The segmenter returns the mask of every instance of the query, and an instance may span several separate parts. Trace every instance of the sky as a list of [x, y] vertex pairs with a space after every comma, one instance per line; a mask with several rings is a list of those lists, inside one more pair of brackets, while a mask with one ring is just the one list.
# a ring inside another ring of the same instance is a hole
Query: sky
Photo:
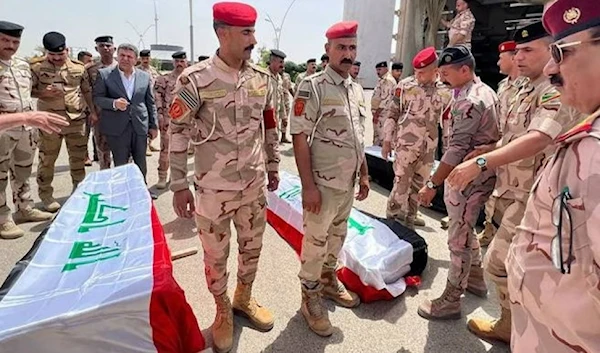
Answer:
[[[113, 35], [115, 43], [130, 42], [138, 46], [140, 36], [135, 32], [144, 32], [149, 26], [154, 24], [154, 2], [156, 1], [158, 10], [158, 43], [163, 44], [179, 45], [184, 47], [190, 57], [190, 41], [189, 0], [184, 0], [34, 0], [0, 0], [2, 9], [2, 19], [20, 24], [25, 27], [22, 38], [21, 46], [17, 55], [23, 57], [33, 55], [36, 47], [41, 46], [43, 34], [56, 30], [67, 37], [67, 45], [75, 51], [87, 50], [95, 54], [93, 39], [101, 35]], [[319, 58], [324, 52], [325, 32], [330, 25], [342, 20], [344, 0], [296, 0], [288, 14], [282, 29], [280, 47], [287, 55], [287, 59], [298, 63], [304, 62], [311, 57]], [[212, 27], [212, 6], [218, 0], [193, 0], [194, 50], [194, 57], [212, 54], [219, 46]], [[265, 20], [268, 14], [279, 28], [286, 11], [292, 0], [244, 0], [257, 9], [258, 17], [256, 26], [257, 48], [263, 46], [273, 48], [275, 36], [273, 26]], [[143, 38], [146, 48], [155, 43], [155, 32], [153, 27], [148, 30]], [[258, 50], [254, 49], [253, 58], [257, 57]], [[135, 31], [128, 22], [135, 26]]]

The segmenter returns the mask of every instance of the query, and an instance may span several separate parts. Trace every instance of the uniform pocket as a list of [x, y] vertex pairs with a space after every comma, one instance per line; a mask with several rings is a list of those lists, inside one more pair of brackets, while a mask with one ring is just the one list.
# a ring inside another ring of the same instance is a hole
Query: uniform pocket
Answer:
[[507, 258], [506, 259], [506, 265], [508, 277], [507, 283], [507, 287], [509, 292], [510, 302], [514, 304], [522, 304], [523, 295], [522, 293], [522, 289], [525, 277], [525, 272], [522, 267], [519, 263], [517, 259], [512, 246], [509, 249]]

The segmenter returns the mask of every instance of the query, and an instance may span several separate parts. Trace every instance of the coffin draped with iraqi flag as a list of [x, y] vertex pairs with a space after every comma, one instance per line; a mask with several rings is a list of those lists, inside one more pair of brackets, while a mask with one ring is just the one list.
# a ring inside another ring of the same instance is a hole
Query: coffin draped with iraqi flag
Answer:
[[[348, 221], [348, 234], [339, 257], [340, 266], [338, 277], [349, 289], [357, 293], [364, 302], [393, 299], [403, 293], [407, 286], [419, 285], [419, 276], [424, 269], [427, 261], [427, 246], [424, 240], [414, 232], [396, 222], [382, 219], [353, 208]], [[285, 172], [280, 172], [280, 181], [278, 190], [268, 194], [268, 222], [291, 246], [299, 254], [301, 253], [303, 233], [303, 225], [301, 193], [301, 183], [299, 177]]]
[[38, 238], [32, 248], [14, 268], [0, 290], [0, 346], [3, 352], [33, 352], [56, 353], [68, 352], [173, 353], [196, 353], [205, 349], [205, 343], [192, 310], [187, 302], [183, 291], [173, 278], [170, 254], [161, 225], [140, 171], [134, 164], [89, 174], [67, 201], [53, 221]]

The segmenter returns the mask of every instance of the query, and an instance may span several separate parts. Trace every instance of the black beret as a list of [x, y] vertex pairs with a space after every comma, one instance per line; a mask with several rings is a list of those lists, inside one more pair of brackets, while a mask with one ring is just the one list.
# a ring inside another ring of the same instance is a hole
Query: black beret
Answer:
[[355, 61], [353, 64], [353, 65], [361, 67], [359, 66], [361, 66], [361, 62], [359, 61]]
[[307, 64], [312, 63], [316, 63], [316, 59], [314, 58], [309, 59], [307, 60]]
[[549, 36], [544, 27], [541, 21], [539, 21], [526, 26], [519, 29], [514, 33], [514, 41], [518, 44], [522, 44], [526, 43]]
[[320, 59], [322, 61], [326, 60], [329, 61], [329, 56], [327, 54], [323, 54]]
[[380, 62], [375, 65], [375, 68], [385, 68], [383, 67], [387, 68], [388, 67], [388, 63], [385, 61], [381, 62]]
[[209, 58], [209, 56], [204, 56], [202, 55], [198, 57], [198, 61], [203, 61]]
[[6, 21], [0, 21], [0, 33], [2, 33], [12, 37], [19, 38], [21, 37], [24, 27], [14, 23]]
[[178, 51], [174, 53], [173, 52], [172, 57], [174, 59], [186, 59], [186, 52], [184, 51]]
[[47, 51], [55, 53], [59, 53], [66, 49], [66, 38], [61, 33], [55, 32], [49, 32], [44, 35], [43, 40], [43, 46]]
[[396, 62], [392, 63], [392, 70], [403, 70], [403, 63], [399, 62]]
[[140, 51], [140, 57], [150, 57], [151, 51], [152, 50], [147, 49], [143, 49], [145, 50]]
[[285, 59], [286, 58], [286, 54], [285, 53], [281, 51], [276, 49], [272, 49], [270, 52], [270, 55], [281, 58], [281, 59]]
[[465, 62], [469, 60], [469, 59], [474, 60], [473, 56], [470, 50], [466, 46], [462, 45], [456, 45], [458, 46], [449, 47], [445, 48], [441, 53], [438, 66], [450, 65], [455, 64], [460, 64]]
[[97, 43], [108, 43], [113, 44], [113, 37], [111, 36], [100, 36], [95, 39], [96, 44]]

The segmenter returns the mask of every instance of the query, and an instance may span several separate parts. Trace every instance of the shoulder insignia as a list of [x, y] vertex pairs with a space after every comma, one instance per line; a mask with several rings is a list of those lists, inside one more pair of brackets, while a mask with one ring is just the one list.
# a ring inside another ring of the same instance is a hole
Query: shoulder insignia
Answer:
[[251, 63], [249, 63], [249, 66], [256, 71], [270, 76], [270, 74], [267, 70], [267, 69], [255, 64]]
[[189, 109], [187, 106], [180, 97], [176, 97], [169, 107], [169, 115], [171, 118], [176, 120], [182, 117]]
[[[188, 76], [187, 75], [183, 75], [183, 74], [179, 76], [179, 81], [184, 85], [190, 84], [189, 83], [190, 81], [188, 77], [186, 77]], [[161, 77], [162, 79], [162, 76]]]
[[32, 65], [43, 62], [45, 60], [45, 56], [38, 56], [40, 57], [35, 57], [30, 59], [29, 62], [30, 65]]
[[304, 114], [305, 108], [306, 100], [302, 98], [296, 98], [294, 102], [294, 115], [297, 116], [301, 116]]
[[542, 95], [540, 99], [540, 104], [544, 104], [546, 103], [557, 99], [560, 98], [560, 93], [556, 91], [553, 90]]
[[297, 95], [299, 99], [300, 98], [305, 99], [310, 99], [311, 97], [311, 92], [308, 90], [299, 90]]
[[403, 87], [399, 86], [397, 87], [396, 87], [394, 95], [399, 98], [402, 94], [402, 88]]

